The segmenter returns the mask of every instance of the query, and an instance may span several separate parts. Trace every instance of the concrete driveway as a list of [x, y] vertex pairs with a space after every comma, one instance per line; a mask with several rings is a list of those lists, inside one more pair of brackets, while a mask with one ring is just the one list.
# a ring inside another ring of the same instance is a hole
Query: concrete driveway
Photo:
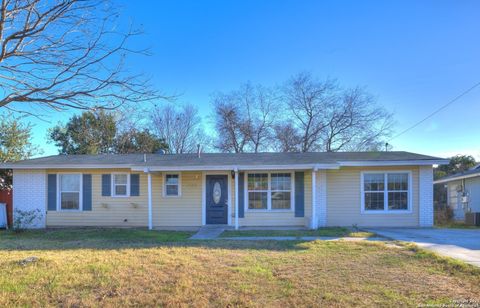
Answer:
[[476, 266], [480, 267], [480, 229], [454, 229], [420, 228], [368, 228], [367, 230], [382, 236], [396, 240], [415, 243], [420, 247], [433, 251], [441, 255], [458, 259]]

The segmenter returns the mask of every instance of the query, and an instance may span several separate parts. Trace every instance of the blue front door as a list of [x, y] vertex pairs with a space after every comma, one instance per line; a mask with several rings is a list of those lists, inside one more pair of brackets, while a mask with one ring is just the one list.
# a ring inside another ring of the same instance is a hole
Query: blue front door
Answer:
[[206, 175], [206, 224], [228, 224], [228, 191], [227, 187], [228, 175]]

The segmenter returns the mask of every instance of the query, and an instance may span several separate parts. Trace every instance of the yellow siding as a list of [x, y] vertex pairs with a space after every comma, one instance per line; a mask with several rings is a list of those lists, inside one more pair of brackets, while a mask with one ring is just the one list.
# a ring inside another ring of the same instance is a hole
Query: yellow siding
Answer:
[[[327, 171], [327, 226], [350, 226], [355, 224], [361, 226], [418, 226], [418, 166], [408, 167], [390, 167], [368, 168], [351, 167]], [[46, 173], [71, 172], [81, 172], [85, 174], [92, 174], [92, 211], [69, 212], [61, 211], [49, 211], [46, 220], [48, 227], [65, 226], [94, 226], [147, 227], [148, 220], [147, 175], [140, 172], [140, 196], [124, 198], [106, 197], [101, 197], [101, 175], [114, 172], [129, 172], [128, 170], [114, 169], [68, 170], [47, 170]], [[409, 214], [361, 214], [360, 207], [360, 172], [371, 170], [412, 170], [413, 204], [413, 212]], [[154, 227], [197, 227], [202, 225], [202, 189], [204, 176], [203, 172], [181, 172], [181, 197], [163, 197], [163, 176], [160, 172], [152, 174], [152, 196], [153, 206], [152, 215]], [[311, 171], [305, 169], [305, 217], [295, 217], [294, 211], [282, 212], [259, 212], [245, 211], [245, 217], [239, 219], [240, 226], [308, 226], [311, 218]], [[231, 224], [234, 225], [235, 207], [235, 201], [234, 180], [229, 175], [231, 190]]]
[[[419, 171], [417, 166], [407, 166], [403, 167], [371, 167], [367, 168], [353, 167], [347, 167], [336, 170], [327, 170], [327, 226], [350, 226], [354, 225], [363, 226], [419, 226], [419, 220], [418, 214], [419, 204]], [[361, 214], [361, 189], [360, 184], [362, 171], [371, 171], [373, 170], [385, 171], [394, 170], [403, 170], [412, 171], [413, 206], [412, 213], [404, 214]]]
[[245, 211], [245, 218], [239, 219], [240, 226], [308, 226], [308, 223], [311, 216], [311, 171], [305, 171], [304, 187], [305, 199], [305, 217], [295, 217], [295, 211], [282, 212], [270, 211], [263, 212]]
[[70, 226], [103, 226], [134, 227], [146, 227], [148, 223], [147, 175], [140, 173], [140, 196], [136, 197], [105, 197], [101, 196], [101, 175], [116, 172], [130, 172], [127, 170], [118, 169], [100, 170], [96, 169], [88, 170], [63, 170], [47, 170], [47, 173], [70, 172], [80, 172], [84, 174], [92, 174], [92, 211], [79, 211], [75, 212], [59, 211], [48, 211], [47, 216], [47, 227]]
[[203, 179], [202, 172], [181, 172], [181, 197], [163, 197], [163, 177], [159, 174], [152, 176], [152, 188], [153, 192], [152, 196], [153, 206], [152, 215], [154, 227], [162, 227], [166, 226], [171, 227], [198, 226], [202, 226], [202, 183]]

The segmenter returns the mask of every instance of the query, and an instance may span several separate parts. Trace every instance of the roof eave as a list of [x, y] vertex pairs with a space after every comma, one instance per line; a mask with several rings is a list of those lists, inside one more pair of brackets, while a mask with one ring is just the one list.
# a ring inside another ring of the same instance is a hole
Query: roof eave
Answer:
[[0, 169], [12, 169], [17, 170], [36, 169], [34, 170], [43, 169], [128, 169], [132, 168], [132, 164], [116, 164], [102, 165], [94, 164], [90, 165], [80, 164], [72, 164], [44, 165], [40, 164], [32, 165], [25, 165], [11, 164], [5, 163], [7, 164], [0, 164]]
[[396, 161], [392, 160], [380, 161], [339, 161], [340, 166], [344, 167], [365, 166], [397, 166], [420, 165], [424, 165], [428, 166], [449, 164], [449, 160], [441, 159], [434, 159], [430, 160], [400, 160]]
[[432, 183], [436, 184], [439, 184], [446, 183], [454, 181], [460, 180], [477, 177], [480, 177], [480, 172], [478, 173], [470, 174], [466, 175], [462, 175], [454, 176], [442, 179], [437, 180]]
[[289, 165], [226, 165], [196, 166], [167, 166], [169, 167], [161, 166], [136, 166], [132, 167], [132, 171], [149, 171], [153, 172], [172, 171], [220, 171], [237, 170], [241, 171], [252, 170], [281, 170], [304, 169], [339, 169], [340, 165], [336, 164], [291, 164]]

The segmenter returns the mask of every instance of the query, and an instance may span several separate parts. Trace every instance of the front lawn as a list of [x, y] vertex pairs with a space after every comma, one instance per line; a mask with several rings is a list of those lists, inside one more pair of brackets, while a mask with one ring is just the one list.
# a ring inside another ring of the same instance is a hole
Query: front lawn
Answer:
[[[131, 230], [76, 230], [39, 231], [16, 234], [0, 231], [0, 306], [219, 306], [255, 306], [259, 307], [314, 306], [416, 306], [420, 304], [449, 303], [453, 300], [465, 300], [480, 301], [480, 269], [457, 262], [447, 260], [408, 246], [403, 247], [378, 242], [318, 241], [311, 242], [289, 241], [190, 241], [188, 232], [170, 232]], [[19, 262], [33, 255], [39, 259], [34, 262]]]
[[474, 226], [465, 224], [467, 223], [461, 222], [447, 222], [449, 223], [437, 224], [434, 226], [437, 228], [445, 228], [462, 229], [480, 229], [480, 226]]
[[357, 231], [353, 231], [347, 228], [339, 227], [329, 227], [327, 228], [320, 228], [316, 230], [237, 230], [239, 231], [228, 230], [222, 233], [221, 237], [286, 237], [284, 236], [293, 237], [372, 237], [376, 234], [369, 232]]

